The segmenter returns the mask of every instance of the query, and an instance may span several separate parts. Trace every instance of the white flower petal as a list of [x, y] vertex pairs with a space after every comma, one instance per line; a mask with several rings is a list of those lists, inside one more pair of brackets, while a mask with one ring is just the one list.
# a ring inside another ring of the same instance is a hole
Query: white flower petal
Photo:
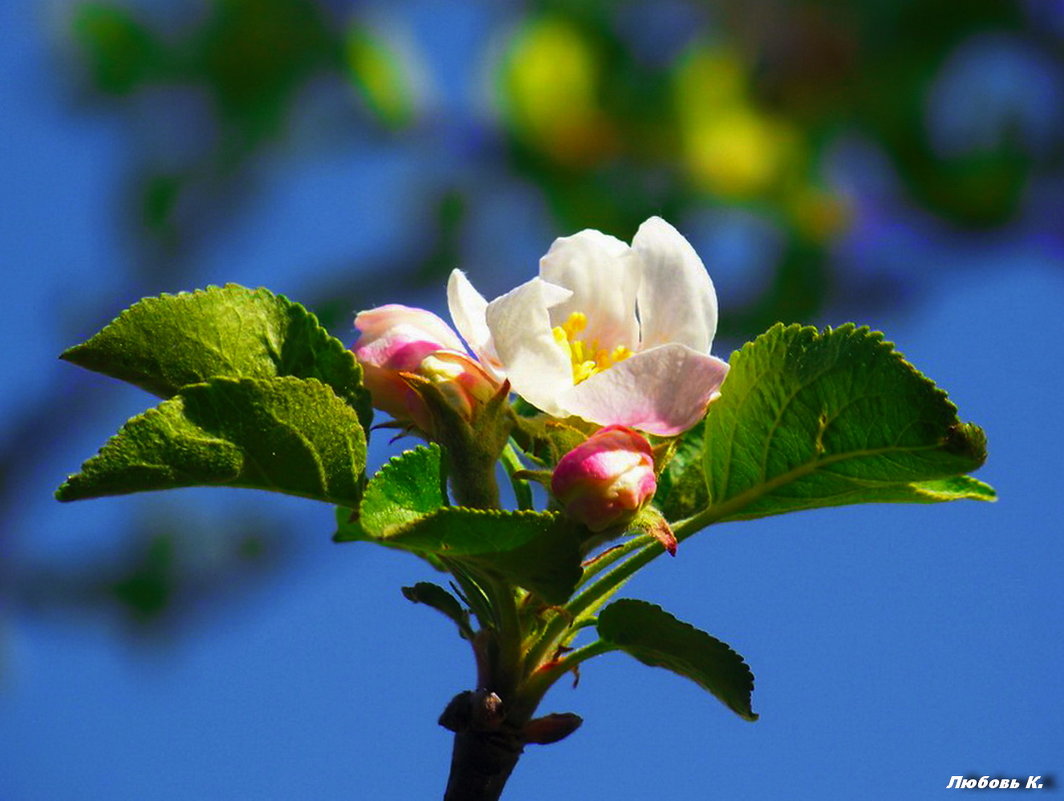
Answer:
[[568, 290], [535, 278], [487, 304], [486, 319], [499, 359], [504, 366], [513, 391], [548, 414], [558, 415], [561, 411], [557, 403], [558, 396], [573, 384], [571, 360], [555, 340], [551, 329], [550, 309], [568, 300], [572, 293]]
[[721, 360], [679, 344], [668, 344], [639, 353], [587, 379], [566, 392], [558, 400], [558, 405], [566, 412], [603, 425], [620, 424], [658, 435], [669, 436], [678, 434], [697, 423], [705, 414], [707, 404], [717, 392], [727, 373], [728, 365]]
[[641, 348], [645, 349], [671, 342], [681, 343], [701, 353], [708, 353], [716, 331], [718, 315], [715, 290], [702, 262], [688, 241], [672, 226], [660, 218], [652, 217], [642, 224], [634, 237], [632, 246], [642, 270], [642, 279], [638, 295], [638, 309], [641, 332]]
[[474, 287], [462, 271], [457, 269], [452, 271], [447, 286], [448, 307], [453, 321], [458, 331], [485, 368], [497, 378], [501, 379], [505, 377], [505, 373], [498, 358], [486, 319], [487, 301]]
[[587, 341], [597, 341], [599, 347], [609, 349], [621, 344], [634, 350], [638, 340], [638, 324], [635, 314], [636, 296], [640, 281], [637, 262], [631, 257], [631, 249], [624, 242], [595, 230], [588, 229], [571, 236], [556, 239], [548, 252], [540, 261], [540, 277], [553, 284], [572, 290], [572, 298], [552, 309], [552, 323], [558, 325], [564, 323], [574, 311], [587, 315], [588, 325], [579, 337]]

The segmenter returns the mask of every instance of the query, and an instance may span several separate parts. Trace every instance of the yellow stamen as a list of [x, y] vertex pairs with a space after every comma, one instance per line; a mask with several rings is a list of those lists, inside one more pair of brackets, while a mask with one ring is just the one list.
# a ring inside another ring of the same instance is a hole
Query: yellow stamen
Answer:
[[599, 347], [597, 340], [587, 341], [575, 337], [587, 327], [587, 316], [580, 312], [573, 312], [563, 324], [552, 329], [554, 339], [563, 349], [571, 361], [574, 384], [579, 383], [596, 374], [631, 356], [633, 352], [627, 346], [619, 345], [611, 350]]

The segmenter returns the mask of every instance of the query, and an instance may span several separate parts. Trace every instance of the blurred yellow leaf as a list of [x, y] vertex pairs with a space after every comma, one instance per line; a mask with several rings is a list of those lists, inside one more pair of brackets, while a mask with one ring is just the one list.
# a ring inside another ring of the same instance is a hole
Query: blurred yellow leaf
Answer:
[[612, 151], [612, 127], [599, 106], [601, 63], [595, 51], [576, 28], [563, 20], [546, 17], [530, 21], [518, 29], [510, 43], [502, 68], [501, 79], [501, 103], [506, 123], [519, 138], [562, 163], [578, 164], [598, 161]]
[[693, 48], [680, 61], [674, 74], [673, 95], [681, 145], [681, 159], [694, 184], [719, 196], [734, 199], [742, 199], [765, 193], [777, 183], [792, 159], [794, 138], [788, 126], [758, 111], [748, 98], [746, 68], [735, 53], [727, 49], [703, 44]]
[[348, 30], [344, 43], [346, 64], [350, 79], [371, 111], [382, 123], [391, 128], [402, 128], [409, 124], [415, 115], [416, 103], [410, 65], [405, 63], [402, 52], [384, 37], [363, 24], [356, 23]]

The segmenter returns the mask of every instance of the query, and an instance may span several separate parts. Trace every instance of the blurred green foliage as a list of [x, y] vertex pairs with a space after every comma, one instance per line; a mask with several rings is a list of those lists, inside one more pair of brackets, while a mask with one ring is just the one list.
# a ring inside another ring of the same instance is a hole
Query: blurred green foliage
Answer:
[[[998, 146], [936, 153], [928, 136], [928, 96], [950, 53], [969, 38], [988, 31], [1005, 32], [1061, 65], [1060, 50], [1012, 0], [971, 0], [960, 13], [950, 0], [851, 3], [771, 0], [760, 2], [538, 2], [490, 17], [495, 29], [485, 52], [467, 56], [488, 65], [486, 85], [493, 86], [491, 136], [467, 149], [470, 168], [529, 183], [543, 195], [561, 233], [592, 226], [626, 237], [651, 213], [681, 221], [695, 209], [741, 208], [763, 218], [783, 233], [771, 280], [761, 282], [755, 298], [721, 316], [729, 335], [751, 336], [775, 321], [805, 321], [822, 311], [837, 276], [829, 250], [850, 228], [853, 199], [827, 181], [824, 158], [841, 134], [865, 137], [887, 156], [911, 203], [961, 227], [1001, 226], [1012, 218], [1034, 171], [1064, 154], [1059, 139], [1050, 153], [1036, 158], [1011, 131], [1022, 122], [1006, 118]], [[217, 222], [217, 215], [185, 213], [190, 208], [213, 209], [216, 199], [241, 183], [246, 160], [293, 129], [298, 95], [325, 75], [351, 86], [349, 124], [380, 136], [434, 138], [444, 123], [421, 102], [425, 81], [414, 36], [398, 37], [406, 17], [426, 13], [413, 5], [394, 3], [386, 11], [311, 0], [210, 0], [204, 10], [189, 12], [161, 23], [140, 6], [93, 2], [77, 6], [72, 19], [87, 91], [120, 105], [150, 87], [195, 87], [211, 99], [206, 126], [213, 132], [178, 165], [159, 173], [150, 153], [133, 154], [142, 236], [168, 243], [171, 256]], [[440, 196], [444, 230], [431, 245], [401, 259], [411, 281], [434, 281], [457, 263], [452, 245], [464, 215], [450, 211], [478, 202], [455, 187], [428, 188]], [[376, 265], [378, 277], [396, 279], [395, 264]], [[447, 25], [447, 11], [440, 8], [435, 24]], [[429, 84], [453, 80], [448, 76], [427, 76]], [[422, 229], [429, 222], [419, 216], [410, 226]]]
[[152, 512], [136, 514], [130, 520], [132, 531], [122, 552], [105, 559], [88, 559], [75, 564], [36, 566], [22, 571], [13, 588], [13, 596], [31, 611], [41, 615], [61, 614], [68, 617], [73, 609], [81, 619], [102, 615], [118, 617], [132, 636], [173, 633], [190, 624], [202, 614], [211, 614], [219, 605], [267, 579], [282, 562], [288, 549], [279, 523], [245, 512], [228, 515], [219, 529], [200, 520], [196, 526], [182, 525], [188, 521], [165, 500]]
[[[722, 292], [721, 334], [732, 341], [753, 337], [777, 321], [811, 323], [842, 298], [848, 316], [860, 305], [904, 301], [905, 276], [864, 276], [837, 253], [842, 242], [864, 246], [858, 226], [868, 200], [834, 172], [840, 142], [858, 141], [898, 187], [887, 201], [952, 230], [987, 231], [1007, 226], [1019, 216], [1034, 183], [1061, 177], [1064, 153], [1059, 100], [1064, 94], [1064, 47], [1035, 0], [868, 0], [857, 4], [828, 0], [621, 0], [542, 0], [474, 9], [486, 30], [478, 50], [459, 54], [469, 70], [461, 75], [440, 72], [442, 60], [425, 58], [424, 30], [446, 28], [455, 9], [403, 2], [372, 6], [332, 0], [183, 0], [147, 3], [92, 0], [71, 6], [72, 79], [82, 97], [122, 119], [132, 131], [126, 176], [133, 205], [118, 210], [139, 249], [132, 265], [144, 293], [181, 288], [202, 243], [224, 231], [256, 189], [254, 167], [299, 146], [306, 99], [324, 90], [334, 113], [311, 124], [332, 126], [314, 140], [347, 152], [377, 153], [383, 144], [459, 162], [448, 170], [426, 170], [403, 203], [405, 238], [400, 249], [311, 285], [306, 296], [324, 324], [349, 330], [351, 309], [402, 297], [463, 264], [463, 247], [484, 186], [515, 185], [541, 199], [558, 234], [594, 226], [628, 240], [642, 219], [659, 213], [690, 234], [704, 214], [752, 217], [775, 237], [770, 262], [739, 298]], [[132, 609], [150, 610], [172, 597], [156, 546], [133, 579], [112, 585]], [[443, 106], [431, 93], [440, 86], [467, 101]], [[504, 264], [498, 266], [528, 276], [534, 264]], [[31, 413], [21, 424], [27, 433], [39, 418]], [[317, 264], [292, 264], [293, 269], [312, 273]]]

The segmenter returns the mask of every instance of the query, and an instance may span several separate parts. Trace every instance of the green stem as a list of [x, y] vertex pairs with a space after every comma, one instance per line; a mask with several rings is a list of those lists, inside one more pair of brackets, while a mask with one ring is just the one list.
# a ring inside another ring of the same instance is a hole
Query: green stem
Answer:
[[[522, 647], [525, 627], [518, 607], [519, 591], [508, 581], [454, 558], [445, 561], [469, 598], [481, 628], [473, 637], [477, 666], [477, 688], [456, 695], [441, 717], [440, 723], [454, 733], [451, 769], [445, 796], [446, 801], [497, 801], [523, 749], [522, 728], [528, 719], [520, 714], [519, 688], [523, 678]], [[532, 492], [525, 481], [517, 477], [517, 471], [524, 468], [509, 441], [510, 423], [506, 386], [480, 412], [480, 422], [474, 427], [454, 416], [444, 397], [429, 387], [424, 394], [435, 403], [452, 497], [458, 505], [480, 509], [500, 509], [496, 462], [501, 460], [510, 478], [520, 508], [532, 509]]]
[[[636, 553], [587, 587], [583, 592], [570, 602], [569, 609], [575, 619], [590, 610], [596, 609], [625, 583], [639, 570], [665, 552], [664, 548], [652, 538], [648, 537], [649, 541], [639, 547]], [[746, 501], [738, 503], [734, 501], [708, 508], [676, 524], [673, 528], [677, 541], [680, 542], [722, 518], [732, 514], [735, 508], [742, 508]]]
[[748, 493], [743, 493], [730, 501], [717, 505], [708, 507], [702, 511], [677, 523], [673, 528], [677, 541], [681, 541], [741, 509], [749, 503]]
[[494, 627], [497, 621], [497, 616], [492, 608], [491, 600], [477, 581], [460, 562], [442, 557], [441, 562], [449, 571], [460, 588], [466, 602], [477, 619], [481, 628]]
[[[549, 621], [541, 634], [529, 649], [525, 659], [526, 673], [532, 673], [555, 651], [566, 643], [581, 628], [585, 614], [594, 612], [619, 586], [614, 587], [607, 595], [596, 590], [618, 569], [614, 569], [570, 600], [561, 612]], [[617, 548], [605, 553], [598, 559], [588, 564], [579, 586], [618, 561], [628, 557], [631, 562], [632, 552], [657, 554], [665, 550], [652, 537], [646, 535], [633, 538]]]
[[[598, 559], [588, 564], [579, 586], [587, 586], [565, 606], [565, 614], [559, 614], [548, 623], [542, 634], [530, 648], [525, 660], [526, 672], [534, 671], [552, 651], [565, 644], [566, 640], [575, 634], [576, 628], [588, 615], [593, 614], [639, 570], [666, 550], [652, 537], [645, 535], [633, 538], [620, 547], [605, 553]], [[708, 508], [676, 524], [673, 528], [677, 541], [681, 541], [720, 519], [732, 514], [748, 502], [745, 497], [741, 496], [729, 502]], [[588, 584], [588, 580], [616, 564], [598, 579]]]
[[516, 473], [525, 469], [511, 440], [504, 448], [501, 456], [501, 460], [510, 480], [519, 510], [533, 510], [533, 498], [531, 489], [528, 481], [517, 477]]
[[496, 613], [495, 638], [499, 652], [493, 675], [489, 677], [490, 686], [483, 687], [497, 693], [504, 699], [509, 699], [515, 691], [519, 681], [521, 666], [521, 645], [523, 637], [523, 629], [513, 588], [507, 582], [488, 576], [485, 580], [486, 590], [491, 600], [491, 604]]
[[[596, 610], [639, 570], [666, 551], [653, 537], [635, 538], [632, 542], [643, 540], [633, 548], [634, 554], [590, 584], [570, 602], [567, 608], [576, 620], [586, 613]], [[677, 541], [682, 541], [711, 523], [722, 515], [719, 510], [710, 508], [677, 524], [673, 529]]]
[[475, 465], [452, 458], [449, 471], [452, 491], [458, 504], [469, 508], [484, 509], [499, 509], [500, 505], [498, 486], [494, 473], [494, 462], [485, 469], [480, 469], [481, 465]]
[[581, 647], [550, 663], [541, 667], [531, 675], [522, 687], [521, 702], [528, 706], [530, 716], [549, 688], [560, 678], [588, 659], [613, 650], [617, 650], [617, 646], [600, 639]]
[[619, 545], [612, 547], [595, 558], [585, 563], [583, 575], [577, 585], [578, 589], [583, 586], [593, 577], [613, 564], [654, 539], [648, 535], [638, 535]]

